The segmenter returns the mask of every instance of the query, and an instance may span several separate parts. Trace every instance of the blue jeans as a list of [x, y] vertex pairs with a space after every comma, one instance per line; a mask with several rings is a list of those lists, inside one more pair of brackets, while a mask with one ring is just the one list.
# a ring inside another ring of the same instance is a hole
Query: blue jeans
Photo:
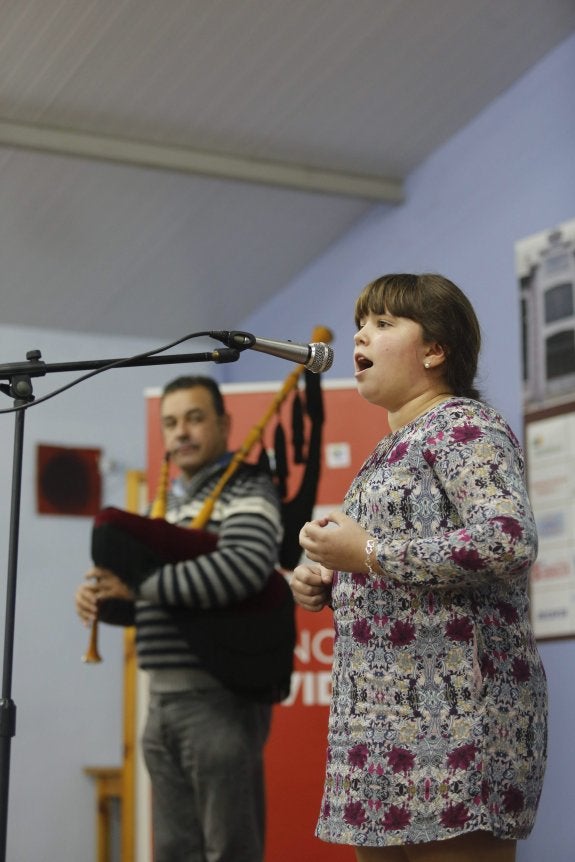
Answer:
[[269, 730], [272, 707], [247, 701], [220, 687], [206, 687], [189, 691], [151, 695], [143, 743], [144, 758], [152, 781], [152, 810], [155, 862], [262, 862], [265, 830], [265, 796], [263, 766], [263, 749]]

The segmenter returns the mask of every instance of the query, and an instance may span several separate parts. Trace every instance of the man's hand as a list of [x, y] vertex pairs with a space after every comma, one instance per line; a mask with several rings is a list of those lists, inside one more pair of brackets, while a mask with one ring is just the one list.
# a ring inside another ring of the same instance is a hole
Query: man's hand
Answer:
[[98, 602], [109, 599], [121, 599], [132, 601], [136, 598], [133, 591], [123, 583], [115, 573], [108, 569], [98, 567], [94, 567], [86, 573], [84, 582], [78, 587], [75, 597], [76, 610], [80, 618], [86, 626], [91, 625], [97, 617]]
[[89, 627], [97, 618], [97, 609], [96, 586], [94, 582], [83, 581], [77, 589], [75, 595], [75, 603], [76, 611], [85, 626]]

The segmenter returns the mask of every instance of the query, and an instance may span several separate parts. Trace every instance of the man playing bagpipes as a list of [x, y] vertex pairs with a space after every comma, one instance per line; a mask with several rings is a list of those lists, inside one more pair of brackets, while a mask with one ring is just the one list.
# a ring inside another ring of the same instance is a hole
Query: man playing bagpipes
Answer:
[[[138, 663], [150, 676], [150, 701], [142, 748], [153, 786], [154, 862], [261, 862], [263, 856], [264, 818], [263, 748], [269, 730], [271, 703], [288, 695], [290, 667], [279, 672], [270, 665], [275, 650], [291, 662], [293, 651], [293, 607], [285, 602], [282, 577], [275, 571], [282, 531], [280, 501], [270, 474], [254, 465], [242, 463], [219, 491], [204, 531], [189, 530], [196, 547], [193, 554], [169, 560], [153, 547], [152, 530], [155, 521], [125, 514], [118, 524], [105, 513], [93, 534], [93, 556], [96, 562], [76, 594], [76, 611], [88, 626], [96, 620], [136, 625]], [[182, 377], [165, 386], [161, 401], [161, 421], [166, 452], [180, 473], [168, 493], [166, 520], [180, 527], [192, 523], [233, 459], [227, 450], [230, 421], [216, 382], [207, 377]], [[126, 528], [128, 534], [116, 561], [107, 551], [107, 543]], [[279, 607], [286, 630], [272, 620]]]

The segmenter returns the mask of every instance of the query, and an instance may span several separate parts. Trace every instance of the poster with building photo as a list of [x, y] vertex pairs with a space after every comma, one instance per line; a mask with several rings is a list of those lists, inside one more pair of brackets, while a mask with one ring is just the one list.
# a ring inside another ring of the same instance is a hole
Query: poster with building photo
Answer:
[[530, 496], [537, 524], [539, 539], [539, 554], [531, 575], [531, 613], [536, 636], [542, 638], [575, 636], [575, 412], [570, 412], [529, 422], [526, 426], [526, 446]]
[[531, 577], [531, 614], [536, 636], [540, 638], [575, 637], [575, 219], [516, 242], [516, 268], [519, 286], [522, 323], [523, 396], [529, 489], [539, 534], [539, 555]]

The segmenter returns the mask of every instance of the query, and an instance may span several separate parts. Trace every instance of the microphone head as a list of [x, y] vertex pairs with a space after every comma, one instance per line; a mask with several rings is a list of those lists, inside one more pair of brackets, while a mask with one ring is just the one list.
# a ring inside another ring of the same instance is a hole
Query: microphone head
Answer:
[[314, 373], [322, 373], [330, 369], [333, 362], [334, 354], [333, 349], [326, 344], [320, 342], [318, 343], [313, 343], [309, 345], [310, 351], [309, 359], [305, 364], [308, 369]]

